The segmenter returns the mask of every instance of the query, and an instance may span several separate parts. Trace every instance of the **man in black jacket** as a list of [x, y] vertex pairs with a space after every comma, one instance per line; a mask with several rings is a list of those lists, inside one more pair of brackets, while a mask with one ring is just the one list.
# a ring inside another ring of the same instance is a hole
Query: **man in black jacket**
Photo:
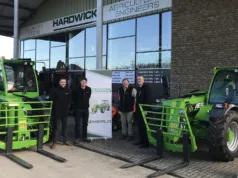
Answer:
[[75, 108], [75, 123], [76, 121], [75, 128], [75, 133], [76, 139], [74, 143], [77, 144], [79, 143], [80, 133], [80, 121], [82, 118], [83, 131], [82, 138], [83, 136], [83, 141], [88, 142], [90, 141], [87, 138], [87, 130], [89, 114], [89, 100], [91, 96], [91, 88], [87, 86], [87, 79], [85, 78], [83, 78], [80, 83], [81, 85], [73, 91], [73, 100]]
[[129, 85], [129, 80], [125, 78], [122, 82], [123, 82], [123, 86], [119, 88], [118, 92], [120, 99], [120, 103], [118, 108], [120, 116], [121, 116], [122, 134], [122, 135], [119, 139], [126, 139], [129, 141], [133, 140], [133, 129], [132, 125], [133, 113], [136, 95], [136, 89], [130, 86]]
[[53, 124], [54, 122], [53, 131], [53, 142], [51, 146], [51, 147], [53, 150], [56, 146], [57, 139], [59, 127], [61, 121], [62, 127], [62, 129], [63, 141], [65, 145], [70, 146], [71, 144], [67, 141], [67, 137], [68, 113], [69, 107], [71, 100], [71, 91], [66, 86], [66, 80], [65, 78], [61, 78], [59, 84], [59, 86], [53, 90], [52, 94], [51, 92], [50, 100], [54, 101], [53, 102]]
[[[150, 87], [146, 84], [145, 85], [143, 76], [138, 76], [137, 79], [138, 86], [137, 88], [136, 105], [136, 119], [138, 124], [139, 134], [140, 139], [139, 142], [133, 144], [138, 145], [140, 145], [140, 148], [145, 148], [149, 147], [149, 143], [147, 135], [146, 127], [139, 107], [139, 104], [151, 104], [151, 91]], [[147, 113], [143, 113], [146, 115], [147, 115]]]

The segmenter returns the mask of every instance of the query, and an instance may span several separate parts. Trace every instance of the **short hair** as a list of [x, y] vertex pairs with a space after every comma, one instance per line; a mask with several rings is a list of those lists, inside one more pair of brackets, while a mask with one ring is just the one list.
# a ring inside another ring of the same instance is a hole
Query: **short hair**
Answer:
[[68, 80], [64, 77], [62, 77], [61, 76], [60, 81], [63, 80]]
[[143, 79], [145, 78], [141, 75], [138, 75], [137, 78], [140, 77], [144, 78]]
[[79, 81], [83, 81], [83, 80], [87, 81], [87, 79], [88, 78], [84, 77]]
[[122, 82], [127, 81], [129, 84], [129, 82], [128, 78], [124, 78], [122, 81]]

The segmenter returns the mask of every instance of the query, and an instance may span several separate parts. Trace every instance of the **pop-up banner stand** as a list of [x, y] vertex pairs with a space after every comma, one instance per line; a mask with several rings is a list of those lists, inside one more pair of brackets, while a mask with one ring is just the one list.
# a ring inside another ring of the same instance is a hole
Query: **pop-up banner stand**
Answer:
[[88, 139], [111, 139], [112, 137], [112, 71], [106, 70], [88, 70], [86, 71], [86, 75], [88, 82], [87, 86], [91, 87], [92, 91], [91, 97], [90, 100], [89, 115], [88, 128]]

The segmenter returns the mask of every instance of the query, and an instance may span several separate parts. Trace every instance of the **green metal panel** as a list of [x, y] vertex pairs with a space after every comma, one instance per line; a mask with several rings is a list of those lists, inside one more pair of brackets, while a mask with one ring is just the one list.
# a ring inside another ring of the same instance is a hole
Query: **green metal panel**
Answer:
[[[61, 17], [77, 13], [96, 8], [96, 1], [98, 0], [45, 0], [38, 8], [35, 15], [25, 23], [22, 27], [24, 27], [32, 25], [51, 20]], [[114, 3], [121, 1], [122, 0], [103, 0], [103, 4], [106, 5]]]

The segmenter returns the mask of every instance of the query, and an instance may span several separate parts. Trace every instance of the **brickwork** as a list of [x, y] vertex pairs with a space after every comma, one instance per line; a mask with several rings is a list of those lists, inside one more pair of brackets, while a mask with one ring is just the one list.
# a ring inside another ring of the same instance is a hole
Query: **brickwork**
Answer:
[[[238, 0], [173, 0], [172, 13], [172, 62], [171, 66], [172, 70], [172, 77], [171, 75], [172, 82], [179, 82], [181, 89], [181, 94], [185, 94], [191, 90], [200, 89], [207, 89], [213, 73], [213, 68], [216, 66], [238, 66]], [[171, 91], [172, 95], [176, 95], [176, 89], [174, 86]]]

